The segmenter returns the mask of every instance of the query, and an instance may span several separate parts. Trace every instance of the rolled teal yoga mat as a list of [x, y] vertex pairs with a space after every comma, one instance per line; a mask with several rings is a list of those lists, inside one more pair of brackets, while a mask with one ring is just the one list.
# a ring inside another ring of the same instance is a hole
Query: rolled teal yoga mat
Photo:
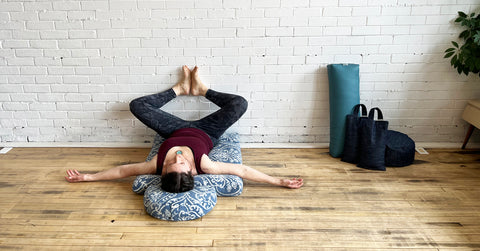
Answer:
[[346, 116], [351, 113], [354, 106], [360, 103], [359, 90], [359, 64], [332, 64], [327, 65], [329, 85], [330, 120], [330, 137], [329, 152], [332, 157], [341, 157], [343, 152], [345, 133], [345, 128]]

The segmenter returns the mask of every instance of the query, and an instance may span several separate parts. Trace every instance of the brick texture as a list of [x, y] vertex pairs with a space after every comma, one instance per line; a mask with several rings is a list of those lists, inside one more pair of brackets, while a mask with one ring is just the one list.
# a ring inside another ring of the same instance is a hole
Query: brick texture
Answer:
[[[167, 89], [179, 79], [181, 65], [200, 66], [202, 79], [211, 87], [221, 91], [239, 93], [249, 101], [249, 110], [232, 129], [241, 133], [243, 142], [290, 142], [325, 143], [329, 141], [329, 115], [327, 63], [360, 63], [361, 101], [369, 107], [380, 106], [391, 128], [408, 134], [417, 142], [462, 142], [467, 126], [460, 117], [467, 100], [480, 98], [480, 78], [476, 76], [459, 76], [442, 54], [452, 40], [457, 39], [459, 28], [453, 24], [457, 11], [478, 12], [478, 1], [348, 0], [303, 0], [297, 1], [275, 0], [200, 0], [156, 1], [135, 0], [121, 1], [45, 1], [0, 1], [0, 142], [123, 142], [142, 143], [151, 139], [154, 132], [147, 128], [129, 113], [128, 104], [133, 98]], [[202, 98], [182, 97], [163, 108], [185, 119], [196, 119], [215, 110], [215, 106]], [[474, 134], [472, 141], [480, 141], [479, 134]]]

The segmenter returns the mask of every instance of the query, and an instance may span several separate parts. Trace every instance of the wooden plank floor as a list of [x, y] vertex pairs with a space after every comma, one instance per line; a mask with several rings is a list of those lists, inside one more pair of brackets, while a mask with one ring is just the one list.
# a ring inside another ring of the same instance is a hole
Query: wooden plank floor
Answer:
[[180, 249], [303, 250], [335, 249], [342, 250], [376, 249], [455, 250], [480, 250], [480, 151], [434, 150], [429, 148], [430, 155], [417, 155], [416, 164], [402, 168], [391, 168], [384, 172], [367, 171], [328, 156], [328, 149], [243, 149], [244, 162], [272, 175], [304, 178], [306, 184], [301, 190], [291, 190], [246, 182], [242, 196], [231, 198], [220, 198], [212, 212], [198, 220], [186, 222], [170, 222], [154, 219], [144, 212], [142, 197], [131, 192], [132, 178], [110, 182], [83, 183], [71, 184], [64, 181], [64, 171], [69, 168], [76, 168], [82, 171], [98, 171], [118, 164], [143, 161], [149, 149], [103, 148], [15, 148], [4, 155], [0, 155], [0, 249], [51, 250], [95, 250]]

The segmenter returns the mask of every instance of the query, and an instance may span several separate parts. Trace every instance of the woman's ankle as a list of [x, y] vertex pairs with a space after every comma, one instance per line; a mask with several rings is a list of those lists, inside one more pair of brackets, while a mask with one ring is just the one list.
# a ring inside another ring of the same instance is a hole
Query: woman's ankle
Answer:
[[198, 68], [196, 65], [195, 67], [191, 72], [191, 88], [190, 93], [195, 96], [205, 96], [209, 88], [202, 82], [199, 76], [198, 69]]

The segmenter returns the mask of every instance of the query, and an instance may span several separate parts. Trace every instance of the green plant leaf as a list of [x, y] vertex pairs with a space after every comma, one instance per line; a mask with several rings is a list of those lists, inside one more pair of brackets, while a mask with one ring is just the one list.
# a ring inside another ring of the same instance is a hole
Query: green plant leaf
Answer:
[[468, 15], [459, 10], [458, 15], [454, 22], [458, 24], [463, 28], [458, 37], [458, 41], [451, 41], [453, 48], [447, 48], [444, 52], [444, 58], [451, 58], [450, 61], [451, 66], [460, 74], [468, 75], [470, 73], [474, 73], [476, 74], [480, 72], [480, 14], [471, 13]]
[[476, 34], [473, 36], [474, 40], [475, 43], [480, 46], [480, 30], [478, 30]]
[[470, 35], [470, 31], [468, 30], [464, 30], [464, 31], [460, 33], [459, 38], [467, 39]]
[[455, 68], [457, 68], [459, 64], [459, 62], [458, 61], [454, 61], [453, 63], [452, 61], [452, 66]]
[[465, 61], [465, 65], [468, 67], [464, 68], [467, 70], [476, 68], [475, 67], [475, 63], [474, 60], [470, 57], [468, 57]]
[[451, 60], [450, 62], [452, 66], [456, 66], [457, 62], [457, 55], [454, 55]]
[[448, 58], [452, 56], [455, 52], [449, 52], [445, 54], [444, 58]]

